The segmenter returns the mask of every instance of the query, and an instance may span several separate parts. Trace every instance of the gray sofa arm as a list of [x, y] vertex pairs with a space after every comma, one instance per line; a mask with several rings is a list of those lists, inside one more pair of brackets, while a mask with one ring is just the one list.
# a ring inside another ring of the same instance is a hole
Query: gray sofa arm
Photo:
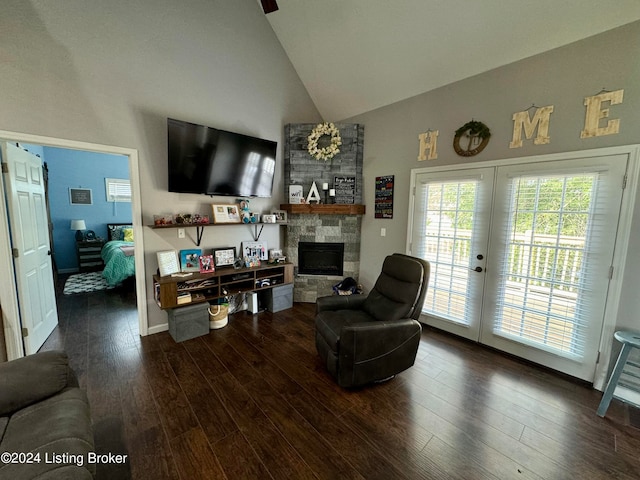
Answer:
[[322, 311], [329, 311], [352, 309], [360, 309], [367, 297], [366, 295], [356, 294], [352, 295], [337, 295], [321, 297], [317, 298], [316, 305], [316, 314]]
[[0, 416], [5, 416], [29, 405], [54, 395], [68, 386], [77, 386], [77, 380], [68, 363], [68, 357], [64, 351], [45, 351], [8, 362], [0, 364]]

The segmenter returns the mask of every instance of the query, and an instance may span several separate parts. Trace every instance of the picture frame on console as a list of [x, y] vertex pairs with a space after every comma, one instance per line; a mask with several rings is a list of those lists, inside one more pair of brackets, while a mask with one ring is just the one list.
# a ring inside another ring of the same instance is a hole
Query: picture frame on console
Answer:
[[202, 249], [188, 249], [186, 250], [180, 250], [180, 264], [182, 272], [200, 272], [200, 257], [202, 253]]
[[242, 257], [256, 257], [260, 260], [268, 260], [268, 248], [266, 242], [262, 241], [252, 241], [250, 242], [242, 242]]
[[215, 270], [215, 266], [214, 262], [213, 255], [201, 255], [199, 259], [200, 261], [200, 273], [213, 273]]
[[223, 248], [216, 248], [212, 249], [212, 253], [214, 261], [215, 268], [233, 267], [236, 257], [236, 247], [225, 247]]

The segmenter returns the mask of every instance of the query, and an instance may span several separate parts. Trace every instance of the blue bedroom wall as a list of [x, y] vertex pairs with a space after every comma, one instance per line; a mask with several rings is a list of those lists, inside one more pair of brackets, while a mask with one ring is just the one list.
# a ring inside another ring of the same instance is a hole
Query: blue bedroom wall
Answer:
[[27, 151], [43, 158], [44, 154], [44, 147], [40, 145], [25, 144], [21, 143], [18, 145]]
[[[128, 156], [114, 155], [49, 147], [43, 147], [43, 160], [47, 163], [49, 171], [49, 197], [51, 216], [53, 227], [53, 241], [56, 266], [61, 274], [78, 270], [75, 246], [75, 232], [70, 230], [70, 224], [72, 219], [84, 219], [88, 230], [93, 230], [98, 237], [107, 238], [107, 223], [124, 223], [132, 221], [131, 202], [106, 202], [105, 178], [129, 179]], [[70, 201], [69, 188], [91, 189], [93, 203], [89, 205], [72, 205]]]

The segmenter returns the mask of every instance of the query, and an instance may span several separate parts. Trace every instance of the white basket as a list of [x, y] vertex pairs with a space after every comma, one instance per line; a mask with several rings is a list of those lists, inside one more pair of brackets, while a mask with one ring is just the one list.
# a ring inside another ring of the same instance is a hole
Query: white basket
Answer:
[[217, 305], [215, 306], [210, 306], [208, 310], [209, 312], [209, 320], [210, 329], [217, 329], [225, 327], [228, 323], [228, 306], [224, 305]]

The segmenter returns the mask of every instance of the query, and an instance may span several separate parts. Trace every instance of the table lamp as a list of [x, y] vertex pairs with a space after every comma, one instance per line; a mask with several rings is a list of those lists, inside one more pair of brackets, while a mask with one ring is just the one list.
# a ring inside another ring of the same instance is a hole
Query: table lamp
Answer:
[[75, 235], [76, 241], [80, 242], [84, 240], [84, 235], [83, 231], [87, 228], [84, 220], [80, 219], [75, 219], [77, 220], [71, 220], [71, 224], [70, 229], [76, 231], [76, 237]]

